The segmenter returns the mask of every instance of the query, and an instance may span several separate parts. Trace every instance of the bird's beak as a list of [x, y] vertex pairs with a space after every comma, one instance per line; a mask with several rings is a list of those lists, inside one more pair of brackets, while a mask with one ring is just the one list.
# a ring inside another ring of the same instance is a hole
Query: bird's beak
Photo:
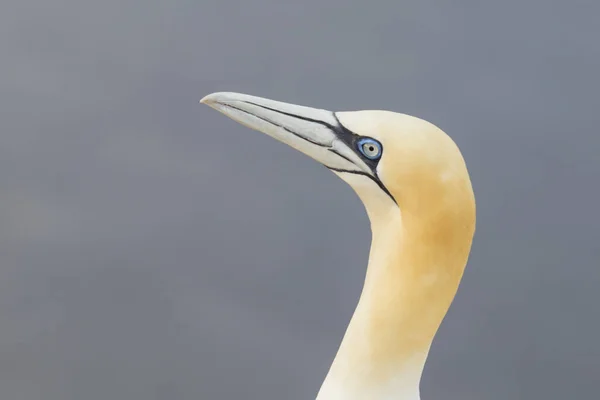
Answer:
[[335, 171], [366, 175], [373, 179], [377, 179], [373, 167], [369, 165], [357, 154], [356, 143], [359, 137], [342, 126], [334, 112], [285, 103], [243, 94], [227, 92], [217, 92], [204, 97], [200, 102], [206, 104], [236, 121], [250, 128], [264, 133], [292, 147], [318, 161], [330, 169]]

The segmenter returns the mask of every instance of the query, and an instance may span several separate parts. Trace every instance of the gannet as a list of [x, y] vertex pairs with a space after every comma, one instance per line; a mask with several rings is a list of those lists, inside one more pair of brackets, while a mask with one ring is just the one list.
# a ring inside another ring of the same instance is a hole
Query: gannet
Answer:
[[378, 110], [335, 112], [286, 103], [233, 92], [219, 92], [208, 95], [200, 101], [247, 127], [264, 133], [298, 150], [324, 165], [352, 187], [363, 203], [370, 220], [372, 239], [364, 285], [357, 305], [333, 362], [317, 395], [316, 400], [419, 400], [421, 375], [434, 337], [456, 293], [467, 262], [475, 229], [475, 200], [468, 171], [460, 151], [452, 139], [432, 123], [405, 114]]

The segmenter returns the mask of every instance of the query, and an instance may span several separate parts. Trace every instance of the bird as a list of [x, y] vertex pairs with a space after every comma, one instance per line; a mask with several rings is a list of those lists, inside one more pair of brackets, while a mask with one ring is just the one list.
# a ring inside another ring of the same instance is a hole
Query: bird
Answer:
[[330, 367], [319, 390], [315, 390], [317, 400], [420, 400], [420, 382], [433, 340], [456, 294], [468, 260], [475, 232], [476, 218], [475, 197], [469, 173], [462, 153], [452, 138], [434, 124], [414, 116], [385, 110], [369, 110], [336, 112], [304, 106], [233, 92], [217, 92], [208, 95], [200, 101], [246, 127], [262, 132], [316, 160], [350, 185], [363, 204], [370, 222], [371, 244], [363, 287], [356, 307]]

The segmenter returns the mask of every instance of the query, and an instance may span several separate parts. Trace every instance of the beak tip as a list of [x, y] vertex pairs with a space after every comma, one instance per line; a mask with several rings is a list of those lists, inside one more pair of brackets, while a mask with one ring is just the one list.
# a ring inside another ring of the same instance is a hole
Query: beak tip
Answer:
[[202, 98], [199, 103], [207, 105], [211, 107], [216, 104], [229, 101], [238, 100], [236, 98], [244, 96], [239, 94], [230, 92], [214, 92]]
[[199, 100], [199, 103], [202, 104], [210, 105], [214, 100], [213, 95], [208, 95]]

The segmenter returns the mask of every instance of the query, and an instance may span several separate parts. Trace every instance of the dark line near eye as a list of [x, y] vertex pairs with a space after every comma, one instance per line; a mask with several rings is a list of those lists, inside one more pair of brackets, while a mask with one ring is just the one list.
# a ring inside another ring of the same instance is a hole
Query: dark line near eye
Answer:
[[[274, 112], [309, 122], [316, 123], [326, 127], [333, 131], [339, 139], [351, 148], [355, 147], [351, 140], [348, 140], [343, 134], [349, 135], [349, 137], [356, 138], [360, 137], [343, 126], [334, 112], [330, 112], [337, 123], [336, 127], [324, 121], [301, 116], [275, 109], [249, 101], [242, 101], [245, 103]], [[327, 148], [331, 151], [350, 162], [354, 165], [354, 162], [331, 148]], [[312, 143], [319, 145], [291, 131], [290, 132]], [[364, 157], [371, 161], [375, 160]], [[282, 126], [283, 129], [289, 130]], [[329, 147], [327, 146], [320, 145], [323, 147]], [[255, 115], [253, 114], [247, 113], [251, 115]], [[267, 122], [272, 122], [267, 120]], [[278, 126], [277, 124], [273, 124]]]
[[[339, 152], [331, 147], [315, 142], [287, 128], [275, 123], [267, 118], [261, 117], [239, 108], [228, 104], [224, 105], [262, 120], [269, 123], [273, 125], [281, 128], [301, 139], [320, 147], [327, 148], [328, 151], [330, 151], [349, 162], [353, 165], [355, 165], [354, 161]], [[285, 115], [291, 115], [290, 113]], [[252, 103], [246, 102], [252, 104]]]
[[[326, 127], [330, 129], [337, 134], [338, 139], [339, 139], [351, 148], [355, 146], [352, 140], [346, 140], [345, 134], [353, 138], [361, 137], [350, 131], [342, 125], [335, 113], [331, 112], [338, 125], [337, 127], [320, 120], [305, 117], [275, 109], [247, 101], [242, 102], [281, 114], [309, 122], [316, 123]], [[221, 104], [225, 106], [229, 107], [254, 117], [281, 128], [297, 137], [320, 147], [326, 148], [340, 157], [355, 165], [353, 161], [338, 152], [329, 146], [324, 145], [307, 138], [297, 133], [266, 118], [258, 116], [247, 111], [229, 104]], [[377, 184], [392, 200], [396, 205], [398, 204], [393, 196], [378, 178], [376, 169], [371, 167], [374, 176], [361, 171], [354, 171], [330, 167], [325, 165], [326, 168], [337, 172], [354, 174], [366, 176]], [[365, 157], [366, 161], [375, 162]]]
[[332, 148], [328, 148], [328, 150], [351, 163], [352, 165], [356, 165], [354, 161], [344, 155], [340, 153], [336, 150]]
[[339, 126], [340, 127], [353, 134], [355, 135], [357, 135], [353, 133], [348, 130], [343, 126], [339, 120], [339, 119], [335, 113], [336, 112], [332, 112], [332, 114], [334, 118]]
[[353, 174], [362, 175], [367, 177], [376, 183], [380, 188], [383, 191], [389, 196], [396, 205], [399, 205], [393, 196], [387, 189], [379, 179], [362, 171], [359, 171], [347, 170], [325, 166], [330, 170], [342, 173], [348, 173]]
[[[347, 145], [351, 148], [355, 148], [355, 144], [352, 139], [356, 140], [360, 136], [349, 130], [343, 126], [334, 112], [330, 112], [333, 117], [337, 122], [337, 126], [334, 126], [324, 121], [301, 116], [275, 109], [262, 105], [247, 101], [243, 101], [246, 103], [261, 108], [309, 122], [316, 123], [326, 127], [336, 133], [337, 138]], [[341, 157], [354, 164], [354, 162], [333, 149], [329, 147], [329, 150]], [[376, 162], [379, 160], [372, 159], [361, 154], [367, 161], [367, 165], [369, 162]], [[312, 143], [317, 144], [295, 133], [290, 131], [300, 137]], [[372, 165], [371, 167], [374, 173], [376, 173]], [[329, 146], [320, 145], [324, 148]], [[283, 129], [289, 130], [283, 127]]]

